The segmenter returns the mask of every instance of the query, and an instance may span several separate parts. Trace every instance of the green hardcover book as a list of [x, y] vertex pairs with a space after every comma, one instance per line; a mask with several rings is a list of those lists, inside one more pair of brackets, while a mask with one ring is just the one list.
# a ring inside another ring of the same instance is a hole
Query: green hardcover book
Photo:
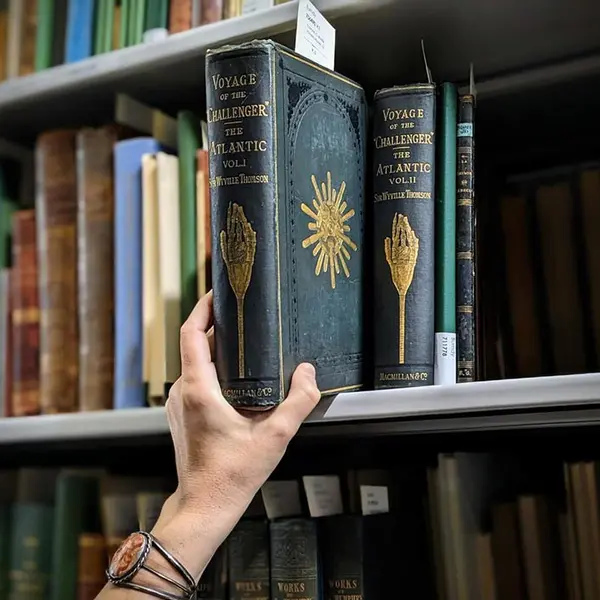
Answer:
[[373, 229], [373, 251], [375, 272], [374, 293], [374, 388], [410, 387], [433, 384], [435, 273], [434, 269], [435, 161], [435, 116], [436, 108], [435, 85], [427, 83], [393, 87], [376, 92], [373, 109]]
[[131, 19], [130, 14], [131, 10], [130, 7], [134, 0], [121, 0], [120, 9], [120, 17], [119, 40], [119, 48], [126, 48], [129, 44], [129, 24]]
[[11, 513], [12, 530], [11, 534], [9, 586], [8, 600], [47, 600], [49, 594], [52, 558], [53, 511], [56, 471], [48, 469], [23, 469], [18, 473], [17, 496]]
[[201, 125], [199, 120], [191, 111], [180, 111], [177, 116], [179, 167], [180, 236], [181, 252], [181, 282], [182, 286], [181, 309], [181, 319], [182, 323], [187, 319], [197, 300], [197, 228], [196, 185], [196, 152], [202, 145]]
[[51, 569], [52, 575], [50, 593], [50, 600], [77, 600], [78, 563], [79, 555], [78, 545], [80, 534], [100, 531], [99, 514], [99, 476], [88, 472], [64, 471], [59, 474], [56, 486], [56, 493], [52, 542], [52, 556]]
[[104, 26], [102, 31], [101, 50], [103, 53], [110, 52], [113, 48], [114, 25], [115, 5], [115, 0], [99, 0], [102, 2], [104, 11]]
[[5, 268], [11, 266], [12, 229], [11, 231], [12, 215], [18, 205], [18, 177], [17, 175], [20, 170], [15, 162], [11, 160], [5, 159], [0, 162], [0, 268]]
[[35, 51], [35, 70], [40, 71], [53, 66], [53, 36], [54, 28], [55, 6], [54, 0], [37, 0], [37, 21]]
[[216, 364], [225, 397], [236, 406], [263, 410], [278, 404], [287, 394], [293, 371], [302, 361], [315, 364], [319, 388], [323, 394], [359, 388], [363, 382], [363, 281], [366, 100], [361, 86], [271, 41], [257, 41], [210, 51], [207, 56], [207, 97], [212, 236], [212, 277], [214, 300]]
[[93, 24], [94, 31], [93, 54], [96, 55], [103, 53], [103, 38], [106, 27], [106, 0], [96, 0], [95, 9], [94, 26]]
[[435, 234], [436, 264], [435, 287], [435, 331], [434, 384], [455, 384], [457, 378], [456, 307], [456, 158], [457, 94], [455, 84], [445, 83], [441, 86], [439, 100], [437, 144]]
[[317, 519], [305, 518], [288, 518], [272, 521], [270, 528], [271, 580], [271, 600], [291, 600], [295, 598], [301, 598], [305, 600], [319, 600], [322, 596], [321, 591], [322, 583], [321, 564], [319, 552]]

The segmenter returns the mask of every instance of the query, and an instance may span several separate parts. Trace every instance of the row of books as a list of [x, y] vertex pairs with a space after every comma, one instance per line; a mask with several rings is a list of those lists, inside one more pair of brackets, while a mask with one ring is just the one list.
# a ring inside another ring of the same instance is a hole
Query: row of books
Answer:
[[362, 389], [399, 388], [475, 381], [477, 377], [475, 198], [475, 99], [472, 93], [459, 94], [454, 83], [416, 83], [379, 90], [370, 101], [359, 83], [331, 71], [268, 39], [215, 49], [207, 54], [207, 114], [213, 230], [213, 282], [215, 317], [216, 364], [225, 397], [238, 406], [273, 406], [285, 397], [289, 375], [301, 359], [315, 363], [319, 388], [325, 395]]
[[161, 508], [174, 486], [168, 479], [156, 477], [122, 477], [108, 475], [101, 470], [25, 468], [17, 471], [0, 471], [0, 600], [15, 600], [19, 598], [31, 600], [73, 600], [94, 599], [106, 582], [105, 572], [109, 557], [128, 534], [139, 529], [150, 530], [158, 518]]
[[528, 377], [600, 371], [600, 197], [600, 167], [596, 161], [573, 164], [557, 164], [532, 172], [513, 172], [496, 191], [495, 206], [485, 233], [488, 246], [503, 249], [496, 253], [483, 249], [487, 256], [481, 275], [486, 278], [484, 302], [489, 313], [496, 317], [496, 344], [499, 368], [493, 375], [497, 377]]
[[0, 194], [2, 213], [1, 316], [2, 404], [5, 415], [19, 416], [85, 410], [139, 407], [163, 402], [166, 383], [172, 383], [179, 375], [179, 329], [198, 298], [210, 289], [210, 204], [208, 198], [208, 159], [202, 123], [192, 112], [181, 111], [176, 120], [126, 97], [117, 102], [114, 124], [102, 127], [48, 132], [39, 137], [35, 150], [36, 188], [35, 208], [23, 208], [9, 176], [12, 165], [4, 165], [5, 194]]
[[[199, 598], [236, 600], [256, 598], [330, 600], [349, 595], [378, 600], [394, 586], [417, 590], [424, 599], [499, 600], [595, 599], [600, 590], [596, 565], [600, 550], [598, 491], [598, 464], [593, 461], [566, 462], [547, 456], [467, 453], [443, 454], [420, 459], [393, 469], [358, 469], [332, 475], [305, 476], [301, 479], [268, 481], [212, 560], [201, 581]], [[0, 600], [15, 597], [21, 585], [38, 588], [31, 598], [76, 599], [78, 582], [102, 587], [104, 569], [113, 551], [128, 534], [138, 529], [151, 529], [170, 490], [168, 480], [121, 477], [90, 471], [23, 469], [17, 474], [18, 486], [11, 485], [12, 473], [0, 477], [0, 541], [10, 554], [3, 573], [0, 569]]]
[[148, 0], [0, 0], [0, 81], [40, 71], [57, 65], [75, 62], [96, 55], [146, 42], [162, 39], [170, 35], [270, 6], [282, 2], [253, 0]]

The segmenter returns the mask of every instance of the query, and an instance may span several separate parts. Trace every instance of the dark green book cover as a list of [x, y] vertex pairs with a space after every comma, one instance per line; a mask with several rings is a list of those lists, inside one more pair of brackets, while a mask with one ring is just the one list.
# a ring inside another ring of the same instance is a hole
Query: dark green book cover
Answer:
[[216, 364], [225, 397], [234, 405], [252, 408], [270, 408], [284, 399], [295, 367], [305, 361], [315, 364], [319, 388], [324, 393], [355, 389], [363, 383], [363, 275], [366, 101], [363, 89], [357, 84], [270, 41], [257, 41], [208, 52], [206, 68], [212, 224], [212, 247]]
[[229, 600], [270, 600], [270, 587], [269, 522], [265, 519], [242, 518], [230, 535], [227, 542], [228, 554], [228, 570]]
[[435, 295], [435, 188], [435, 141], [436, 101], [434, 84], [415, 84], [380, 90], [375, 94], [373, 112], [373, 249], [375, 276], [374, 293], [374, 387], [379, 388], [423, 386], [433, 384]]
[[272, 521], [270, 526], [271, 576], [271, 600], [319, 600], [321, 596], [321, 574], [319, 553], [317, 520], [310, 518], [293, 518]]

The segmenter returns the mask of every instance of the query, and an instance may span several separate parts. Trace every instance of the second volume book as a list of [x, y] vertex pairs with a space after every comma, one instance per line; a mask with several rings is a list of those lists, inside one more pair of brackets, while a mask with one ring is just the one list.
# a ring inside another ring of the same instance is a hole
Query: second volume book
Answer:
[[273, 407], [284, 399], [297, 364], [310, 361], [316, 368], [318, 389], [324, 394], [356, 389], [363, 383], [363, 275], [366, 100], [361, 86], [270, 41], [255, 41], [208, 52], [206, 74], [213, 251], [212, 255], [216, 364], [224, 395], [234, 406], [258, 409]]

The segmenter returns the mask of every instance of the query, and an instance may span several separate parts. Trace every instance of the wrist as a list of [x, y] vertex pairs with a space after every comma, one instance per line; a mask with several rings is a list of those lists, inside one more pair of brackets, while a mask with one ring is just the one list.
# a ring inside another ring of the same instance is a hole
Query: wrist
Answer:
[[166, 503], [161, 515], [151, 532], [188, 570], [197, 581], [218, 548], [225, 540], [242, 515], [246, 507], [236, 499], [230, 499], [219, 505], [215, 503], [215, 498], [206, 493], [204, 502], [200, 495], [195, 495], [190, 499], [184, 500], [179, 489]]

